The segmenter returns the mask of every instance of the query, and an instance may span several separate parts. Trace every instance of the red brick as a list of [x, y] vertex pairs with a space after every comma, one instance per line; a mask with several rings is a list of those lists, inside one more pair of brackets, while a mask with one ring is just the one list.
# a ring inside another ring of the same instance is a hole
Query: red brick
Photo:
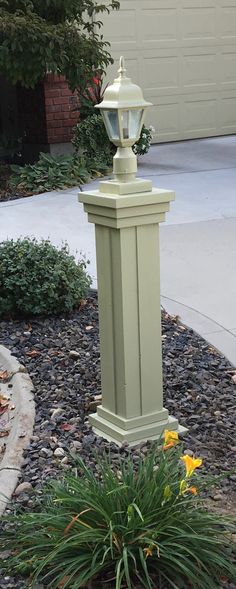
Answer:
[[61, 94], [61, 96], [66, 96], [71, 97], [72, 95], [72, 94], [69, 88], [68, 87], [64, 89], [63, 88], [60, 90]]
[[68, 110], [65, 110], [65, 112], [61, 112], [55, 113], [54, 117], [55, 117], [56, 120], [60, 120], [62, 121], [66, 119], [69, 119], [70, 118], [70, 114]]
[[70, 127], [70, 128], [74, 126], [74, 122], [69, 119], [67, 120], [65, 120], [61, 121], [63, 127]]
[[[60, 82], [60, 88], [63, 89], [69, 89], [69, 87], [67, 82], [65, 80], [64, 82]], [[71, 93], [72, 93], [71, 90], [69, 90], [70, 92]]]
[[61, 106], [61, 111], [64, 112], [70, 112], [70, 109], [68, 101], [67, 103], [66, 103], [62, 105]]
[[70, 111], [70, 119], [77, 120], [79, 120], [79, 111]]
[[62, 127], [60, 122], [59, 121], [55, 121], [58, 123], [59, 127], [54, 129], [55, 135], [59, 135], [57, 136], [65, 134], [65, 131], [63, 127]]
[[48, 98], [53, 98], [60, 97], [61, 95], [61, 90], [58, 88], [45, 88], [45, 96]]
[[53, 99], [51, 98], [45, 98], [45, 105], [48, 106], [54, 105], [53, 104]]
[[53, 102], [55, 105], [59, 105], [68, 104], [68, 97], [57, 97], [59, 98], [55, 98], [54, 97]]
[[64, 110], [64, 105], [50, 105], [52, 106], [47, 106], [46, 112], [49, 113], [55, 113], [62, 112], [63, 108]]
[[47, 112], [46, 115], [46, 120], [48, 121], [52, 121], [54, 118], [54, 113]]
[[47, 126], [48, 129], [55, 129], [61, 127], [61, 121], [51, 120], [53, 121], [48, 121]]

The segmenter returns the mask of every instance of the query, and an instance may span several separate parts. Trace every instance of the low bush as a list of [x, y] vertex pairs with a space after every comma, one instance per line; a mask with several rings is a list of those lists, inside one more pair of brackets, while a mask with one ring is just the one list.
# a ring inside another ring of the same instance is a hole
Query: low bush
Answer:
[[69, 250], [66, 244], [59, 249], [54, 246], [47, 240], [39, 242], [35, 239], [24, 238], [16, 241], [8, 240], [0, 243], [0, 316], [29, 316], [57, 314], [63, 312], [69, 312], [80, 303], [81, 299], [85, 297], [92, 280], [85, 271], [85, 261], [76, 262], [73, 256], [69, 254]]
[[163, 447], [155, 447], [144, 460], [140, 458], [138, 464], [133, 462], [131, 457], [112, 466], [111, 460], [107, 458], [100, 461], [95, 475], [81, 460], [77, 460], [78, 477], [67, 473], [63, 480], [51, 482], [46, 488], [41, 498], [35, 503], [33, 512], [7, 517], [5, 530], [1, 534], [0, 545], [11, 552], [2, 564], [6, 572], [30, 575], [31, 587], [38, 579], [49, 588], [77, 589], [81, 587], [96, 589], [144, 588], [167, 589], [218, 589], [223, 579], [236, 580], [236, 572], [231, 560], [231, 535], [233, 527], [229, 520], [206, 510], [199, 495], [207, 482], [195, 473], [202, 463], [201, 459], [182, 454], [182, 449], [173, 448], [178, 434], [173, 432], [165, 432], [165, 443]]
[[94, 161], [96, 167], [100, 169], [100, 165], [112, 168], [113, 157], [116, 151], [116, 147], [109, 140], [103, 121], [102, 115], [94, 113], [76, 125], [74, 132], [74, 137], [72, 141], [77, 152], [81, 151], [86, 160], [88, 159]]
[[58, 189], [60, 190], [65, 188], [82, 184], [88, 181], [90, 177], [90, 173], [83, 159], [73, 155], [68, 155], [52, 156], [48, 154], [41, 153], [38, 161], [34, 164], [29, 164], [24, 166], [12, 165], [11, 168], [12, 174], [10, 183], [12, 188], [16, 188], [28, 194], [34, 194]]

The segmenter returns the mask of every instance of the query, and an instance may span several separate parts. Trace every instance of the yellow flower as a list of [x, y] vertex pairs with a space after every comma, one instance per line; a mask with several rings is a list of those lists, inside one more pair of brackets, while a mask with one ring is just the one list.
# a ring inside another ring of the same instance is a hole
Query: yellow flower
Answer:
[[200, 467], [202, 464], [202, 459], [200, 458], [192, 458], [192, 457], [188, 455], [185, 455], [181, 457], [181, 460], [185, 463], [186, 473], [186, 478], [190, 478], [196, 468]]
[[173, 431], [165, 430], [164, 433], [164, 442], [163, 449], [166, 450], [172, 447], [178, 443], [179, 441], [179, 437], [177, 432]]

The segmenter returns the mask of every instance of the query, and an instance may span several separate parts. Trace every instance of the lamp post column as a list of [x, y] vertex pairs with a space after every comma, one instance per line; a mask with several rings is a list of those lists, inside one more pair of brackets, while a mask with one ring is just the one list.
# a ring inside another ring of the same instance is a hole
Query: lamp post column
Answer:
[[115, 79], [113, 84], [106, 88], [103, 101], [96, 107], [101, 110], [109, 138], [118, 148], [113, 160], [114, 180], [100, 182], [99, 190], [80, 194], [79, 199], [88, 215], [88, 220], [95, 224], [96, 242], [102, 387], [102, 405], [97, 408], [97, 413], [90, 416], [90, 421], [95, 431], [106, 439], [120, 443], [127, 441], [132, 445], [143, 440], [159, 438], [164, 429], [181, 430], [176, 417], [170, 417], [163, 405], [161, 336], [160, 281], [159, 254], [159, 223], [165, 220], [165, 214], [169, 209], [169, 202], [174, 199], [174, 192], [152, 188], [151, 180], [136, 179], [137, 161], [131, 147], [140, 136], [145, 112], [150, 103], [144, 100], [141, 88], [133, 83], [126, 75], [123, 57], [120, 57], [119, 77]]
[[[88, 220], [95, 224], [96, 236], [97, 271], [98, 285], [102, 388], [102, 405], [97, 408], [97, 413], [90, 416], [90, 421], [95, 431], [106, 439], [120, 443], [127, 441], [132, 444], [138, 443], [143, 440], [158, 438], [164, 429], [179, 430], [178, 420], [168, 415], [168, 411], [163, 406], [162, 370], [160, 290], [159, 247], [159, 223], [163, 221], [168, 210], [170, 201], [174, 199], [174, 192], [155, 189], [144, 192], [122, 195], [108, 194], [109, 182], [101, 182], [100, 191], [80, 194], [79, 199], [88, 215]], [[151, 183], [146, 181], [149, 188]]]

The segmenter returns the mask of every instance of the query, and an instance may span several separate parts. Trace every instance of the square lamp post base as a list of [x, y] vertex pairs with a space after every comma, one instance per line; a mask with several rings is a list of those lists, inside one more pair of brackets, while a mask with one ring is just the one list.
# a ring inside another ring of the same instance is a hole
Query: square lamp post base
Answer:
[[178, 423], [176, 417], [170, 417], [163, 405], [160, 284], [159, 241], [159, 224], [165, 220], [165, 215], [174, 196], [172, 191], [151, 188], [151, 182], [142, 179], [123, 184], [115, 181], [101, 183], [100, 190], [87, 193], [81, 193], [80, 198], [88, 215], [89, 221], [95, 224], [98, 288], [101, 361], [102, 405], [97, 408], [97, 413], [90, 416], [90, 422], [95, 432], [101, 436], [120, 445], [126, 441], [132, 445], [148, 440], [157, 440], [166, 429], [181, 432], [185, 431]]
[[121, 445], [125, 442], [129, 442], [129, 445], [134, 446], [142, 442], [149, 440], [157, 440], [164, 432], [164, 430], [169, 430], [178, 432], [180, 435], [186, 433], [187, 429], [179, 424], [177, 419], [168, 415], [168, 411], [165, 409], [155, 414], [149, 415], [145, 415], [139, 418], [135, 418], [126, 420], [118, 417], [105, 409], [101, 406], [99, 406], [96, 413], [90, 415], [89, 420], [95, 433], [109, 441]]

